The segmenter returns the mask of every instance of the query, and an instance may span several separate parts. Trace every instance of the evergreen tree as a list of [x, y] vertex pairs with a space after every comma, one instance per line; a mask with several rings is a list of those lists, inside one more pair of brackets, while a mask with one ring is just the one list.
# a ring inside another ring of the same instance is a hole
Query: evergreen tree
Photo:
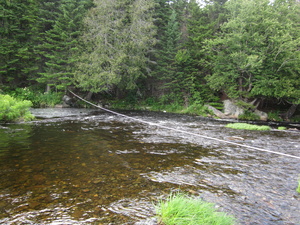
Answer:
[[215, 100], [215, 97], [205, 84], [204, 79], [208, 69], [204, 64], [205, 55], [203, 52], [204, 47], [202, 42], [206, 38], [215, 36], [221, 22], [220, 15], [222, 10], [219, 4], [210, 4], [202, 10], [196, 1], [190, 1], [178, 0], [166, 5], [170, 13], [164, 28], [164, 33], [160, 39], [162, 44], [158, 50], [159, 54], [157, 60], [156, 75], [165, 82], [164, 91], [170, 90], [171, 97], [179, 103], [183, 103], [187, 106], [194, 103], [202, 103], [205, 101]]
[[44, 35], [45, 37], [44, 41], [40, 47], [42, 48], [43, 56], [45, 60], [45, 64], [43, 67], [44, 72], [40, 72], [37, 81], [41, 83], [48, 84], [54, 86], [59, 89], [62, 89], [71, 84], [72, 66], [75, 61], [74, 51], [76, 50], [78, 43], [79, 30], [81, 26], [82, 19], [84, 15], [85, 9], [85, 2], [81, 1], [63, 0], [58, 8], [57, 17], [49, 30], [46, 30]]
[[153, 24], [152, 10], [154, 6], [154, 1], [144, 0], [128, 0], [124, 1], [110, 0], [101, 0], [95, 1], [95, 7], [90, 10], [84, 24], [86, 29], [82, 37], [83, 47], [76, 68], [75, 79], [80, 87], [95, 93], [103, 91], [110, 90], [116, 86], [122, 90], [135, 88], [137, 80], [147, 74], [149, 58], [147, 56], [149, 51], [155, 42], [154, 36], [155, 32]]
[[177, 5], [177, 1], [173, 2], [159, 0], [156, 9], [155, 13], [155, 17], [156, 25], [158, 29], [157, 33], [157, 37], [158, 41], [155, 47], [155, 51], [154, 58], [156, 64], [153, 70], [153, 75], [156, 80], [156, 82], [161, 84], [156, 88], [160, 88], [162, 93], [169, 96], [169, 101], [173, 101], [176, 99], [181, 100], [176, 96], [178, 92], [173, 84], [174, 84], [174, 80], [177, 69], [175, 61], [175, 57], [180, 45], [181, 36], [180, 26], [181, 11]]
[[23, 86], [27, 84], [27, 80], [30, 76], [31, 72], [35, 70], [34, 57], [32, 46], [34, 45], [35, 27], [34, 27], [37, 16], [37, 6], [34, 0], [30, 0], [25, 2], [21, 1], [12, 1], [0, 0], [0, 21], [1, 25], [0, 30], [0, 84], [7, 84], [11, 86]]
[[[49, 86], [53, 86], [58, 89], [63, 89], [72, 83], [72, 74], [73, 66], [76, 57], [75, 54], [78, 44], [78, 39], [80, 32], [82, 20], [89, 2], [80, 0], [63, 0], [59, 2], [55, 1], [43, 3], [45, 15], [41, 20], [42, 29], [41, 38], [40, 37], [41, 42], [37, 49], [41, 57], [40, 66], [40, 71], [36, 79], [38, 82]], [[54, 10], [55, 12], [52, 16], [48, 13]], [[53, 7], [57, 6], [57, 8]]]
[[217, 96], [206, 84], [205, 78], [210, 72], [210, 67], [207, 65], [210, 60], [210, 56], [205, 53], [205, 44], [203, 43], [205, 39], [213, 39], [218, 36], [220, 29], [220, 25], [226, 21], [226, 14], [223, 5], [226, 0], [216, 1], [207, 1], [205, 7], [200, 7], [196, 0], [189, 1], [187, 12], [187, 25], [188, 39], [185, 44], [185, 55], [189, 58], [184, 60], [185, 64], [189, 64], [184, 67], [184, 72], [188, 85], [190, 96], [192, 102], [201, 103], [215, 101], [219, 100]]

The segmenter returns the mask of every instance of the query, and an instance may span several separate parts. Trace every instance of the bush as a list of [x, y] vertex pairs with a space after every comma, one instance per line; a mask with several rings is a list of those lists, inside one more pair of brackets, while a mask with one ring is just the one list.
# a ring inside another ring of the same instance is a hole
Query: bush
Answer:
[[212, 112], [205, 106], [201, 104], [192, 104], [182, 111], [182, 113], [185, 113], [193, 115], [207, 116], [209, 114], [213, 115], [213, 112]]
[[19, 100], [28, 100], [32, 102], [33, 106], [34, 107], [38, 108], [39, 107], [53, 107], [57, 104], [60, 104], [62, 100], [61, 100], [64, 93], [60, 92], [51, 92], [45, 93], [39, 89], [28, 88], [26, 87], [24, 88], [18, 88], [13, 91], [9, 91], [8, 93], [15, 98]]
[[260, 117], [257, 115], [250, 111], [245, 111], [244, 114], [238, 116], [238, 119], [243, 120], [260, 120]]
[[0, 95], [0, 121], [4, 121], [5, 122], [21, 120], [28, 121], [33, 119], [34, 118], [32, 114], [30, 113], [29, 109], [32, 105], [33, 104], [29, 101], [25, 100], [17, 100], [14, 98], [8, 95]]
[[238, 129], [253, 130], [270, 130], [272, 129], [268, 126], [263, 126], [253, 125], [245, 123], [229, 123], [231, 124], [227, 124], [225, 127], [234, 129]]
[[268, 120], [273, 121], [283, 121], [283, 120], [280, 116], [279, 117], [280, 113], [279, 111], [272, 111], [268, 113]]
[[232, 216], [229, 216], [224, 213], [216, 211], [212, 203], [208, 203], [200, 199], [196, 198], [192, 198], [182, 194], [170, 195], [167, 201], [161, 201], [156, 208], [156, 212], [159, 218], [159, 222], [165, 225], [190, 225], [195, 224], [199, 225], [204, 224], [225, 225], [229, 225], [234, 224], [235, 220]]

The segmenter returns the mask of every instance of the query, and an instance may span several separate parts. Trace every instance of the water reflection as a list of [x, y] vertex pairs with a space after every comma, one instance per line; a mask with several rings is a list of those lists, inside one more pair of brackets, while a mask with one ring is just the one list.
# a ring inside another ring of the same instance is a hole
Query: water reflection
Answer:
[[[242, 224], [269, 224], [296, 224], [300, 220], [299, 209], [299, 197], [295, 192], [300, 163], [296, 160], [255, 152], [233, 146], [225, 146], [221, 144], [160, 129], [132, 122], [126, 119], [106, 114], [90, 116], [45, 120], [29, 124], [11, 125], [6, 129], [0, 129], [1, 144], [0, 167], [0, 223], [7, 224], [156, 224], [153, 203], [162, 196], [168, 195], [170, 191], [180, 189], [216, 203], [220, 209], [236, 216]], [[134, 114], [151, 122], [159, 121], [166, 125], [221, 138], [240, 137], [237, 141], [266, 148], [273, 146], [281, 151], [296, 155], [299, 150], [299, 134], [283, 132], [244, 132], [225, 129], [219, 122], [204, 121], [191, 117], [154, 114]]]

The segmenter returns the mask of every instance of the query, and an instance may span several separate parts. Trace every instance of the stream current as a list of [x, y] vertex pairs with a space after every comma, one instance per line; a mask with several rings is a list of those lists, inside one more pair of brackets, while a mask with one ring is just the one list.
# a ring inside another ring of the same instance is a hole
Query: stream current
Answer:
[[[215, 204], [219, 210], [235, 216], [239, 224], [288, 225], [300, 224], [300, 195], [296, 192], [300, 170], [300, 160], [223, 143], [153, 126], [101, 111], [78, 109], [34, 109], [32, 113], [41, 119], [29, 123], [15, 124], [0, 124], [0, 224], [130, 224], [153, 225], [158, 224], [155, 214], [155, 205], [159, 200], [164, 199], [172, 192], [181, 191]], [[273, 129], [269, 131], [255, 131], [235, 130], [223, 127], [229, 122], [182, 115], [152, 112], [138, 112], [128, 111], [123, 113], [138, 119], [168, 127], [251, 146], [293, 155], [300, 156], [300, 132], [294, 130], [280, 131]]]

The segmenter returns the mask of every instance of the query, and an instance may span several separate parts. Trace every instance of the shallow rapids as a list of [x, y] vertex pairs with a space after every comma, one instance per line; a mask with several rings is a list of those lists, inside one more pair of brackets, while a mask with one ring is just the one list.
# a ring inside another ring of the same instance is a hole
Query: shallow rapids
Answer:
[[[164, 129], [154, 126], [139, 123], [132, 120], [100, 111], [63, 109], [48, 111], [44, 109], [32, 111], [40, 119], [33, 122], [22, 124], [0, 124], [0, 224], [146, 224], [153, 225], [157, 224], [154, 203], [165, 197], [171, 192], [180, 190], [216, 204], [219, 210], [235, 216], [240, 224], [290, 224], [300, 224], [300, 196], [296, 191], [298, 178], [300, 174], [300, 160], [257, 151]], [[293, 155], [300, 156], [300, 132], [292, 130], [284, 131], [245, 131], [229, 129], [224, 127], [227, 122], [189, 116], [150, 112], [124, 112], [129, 116], [165, 126], [233, 142]]]

